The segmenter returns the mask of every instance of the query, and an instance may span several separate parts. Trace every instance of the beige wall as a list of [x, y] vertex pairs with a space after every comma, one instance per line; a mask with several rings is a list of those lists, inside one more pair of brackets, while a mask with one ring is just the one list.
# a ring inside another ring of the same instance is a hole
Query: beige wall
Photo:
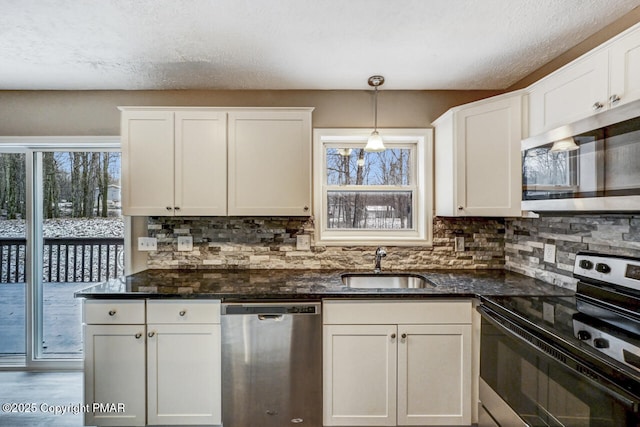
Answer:
[[[371, 90], [352, 91], [241, 91], [186, 90], [166, 91], [0, 91], [0, 135], [10, 136], [65, 135], [119, 135], [119, 113], [117, 106], [131, 105], [158, 106], [235, 106], [290, 107], [303, 106], [314, 107], [313, 127], [373, 127], [373, 99]], [[431, 122], [451, 107], [497, 94], [499, 91], [385, 91], [379, 92], [379, 127], [429, 127]]]

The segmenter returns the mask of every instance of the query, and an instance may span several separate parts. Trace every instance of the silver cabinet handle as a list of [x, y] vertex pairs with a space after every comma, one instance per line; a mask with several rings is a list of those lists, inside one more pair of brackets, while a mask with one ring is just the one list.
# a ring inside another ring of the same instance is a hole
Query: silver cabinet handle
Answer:
[[152, 331], [147, 334], [149, 338], [151, 338], [156, 334], [154, 333], [156, 332]]
[[392, 338], [390, 339], [395, 339], [396, 338], [396, 334], [394, 333], [392, 333], [390, 337]]
[[141, 333], [136, 333], [135, 336], [136, 339], [140, 339], [141, 338], [143, 334]]
[[618, 95], [614, 94], [610, 96], [609, 100], [610, 104], [614, 105], [620, 101], [621, 99]]
[[166, 210], [169, 211], [171, 211], [173, 208], [170, 206], [166, 206]]
[[593, 110], [596, 111], [597, 111], [603, 108], [605, 106], [600, 102], [595, 102], [592, 106]]
[[116, 310], [114, 309], [115, 310], [111, 310], [108, 312], [109, 316], [114, 316], [116, 314]]
[[179, 314], [181, 317], [185, 316], [186, 312], [186, 310], [183, 310], [179, 312]]

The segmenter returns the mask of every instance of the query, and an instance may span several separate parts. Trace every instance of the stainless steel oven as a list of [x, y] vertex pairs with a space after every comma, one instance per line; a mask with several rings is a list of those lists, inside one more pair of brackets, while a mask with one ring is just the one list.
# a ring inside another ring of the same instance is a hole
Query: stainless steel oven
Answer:
[[[614, 271], [621, 270], [626, 281], [640, 283], [640, 260], [625, 259], [617, 264], [606, 258], [589, 254], [578, 254], [574, 271], [598, 277], [590, 283], [585, 281], [583, 285], [596, 292], [578, 290], [577, 296], [486, 297], [478, 308], [481, 314], [480, 399], [480, 426], [604, 426], [640, 426], [640, 295], [634, 290], [603, 281], [615, 275]], [[617, 296], [610, 298], [602, 295], [614, 289]], [[580, 262], [589, 270], [579, 267]]]
[[640, 101], [613, 109], [583, 120], [522, 141], [522, 210], [545, 211], [563, 211], [568, 210], [591, 211], [640, 211]]

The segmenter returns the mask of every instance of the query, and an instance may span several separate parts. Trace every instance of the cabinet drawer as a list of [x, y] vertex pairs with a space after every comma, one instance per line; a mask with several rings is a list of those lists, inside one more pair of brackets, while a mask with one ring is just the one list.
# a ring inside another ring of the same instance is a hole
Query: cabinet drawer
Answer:
[[220, 323], [220, 301], [204, 300], [199, 301], [195, 300], [149, 300], [147, 303], [147, 323], [187, 324], [206, 323]]
[[462, 300], [413, 301], [385, 301], [355, 300], [345, 301], [337, 300], [323, 302], [323, 324], [472, 324], [472, 300], [464, 299]]
[[145, 300], [85, 300], [83, 307], [83, 322], [86, 324], [145, 324]]

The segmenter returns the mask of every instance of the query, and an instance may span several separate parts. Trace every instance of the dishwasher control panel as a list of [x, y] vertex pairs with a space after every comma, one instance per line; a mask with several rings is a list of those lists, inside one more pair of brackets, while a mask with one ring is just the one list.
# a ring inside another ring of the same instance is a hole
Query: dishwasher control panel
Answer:
[[321, 303], [284, 303], [274, 302], [272, 303], [228, 303], [222, 304], [222, 315], [249, 315], [253, 314], [264, 315], [301, 314], [320, 314]]

